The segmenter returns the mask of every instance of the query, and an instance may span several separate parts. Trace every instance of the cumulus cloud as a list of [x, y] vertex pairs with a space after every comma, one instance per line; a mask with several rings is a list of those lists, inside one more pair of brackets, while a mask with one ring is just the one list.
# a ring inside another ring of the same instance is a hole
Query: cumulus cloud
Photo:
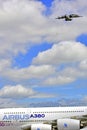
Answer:
[[[5, 53], [4, 54], [9, 51], [13, 53], [13, 54], [17, 54], [20, 50], [23, 53], [27, 50], [25, 49], [27, 44], [26, 42], [37, 42], [41, 40], [41, 36], [43, 35], [43, 32], [41, 28], [42, 28], [46, 20], [45, 21], [45, 16], [42, 15], [42, 13], [45, 9], [45, 8], [41, 3], [41, 2], [30, 1], [26, 0], [18, 1], [20, 0], [8, 0], [4, 1], [1, 1], [0, 12], [0, 31], [0, 44], [2, 44], [1, 49], [0, 47], [0, 52], [1, 54]], [[37, 18], [38, 20], [38, 21], [36, 20]], [[40, 22], [41, 21], [43, 22]]]
[[47, 65], [37, 66], [32, 65], [30, 66], [29, 67], [20, 69], [16, 68], [13, 69], [8, 67], [8, 68], [5, 69], [4, 67], [3, 71], [2, 76], [8, 78], [6, 79], [10, 79], [14, 81], [27, 80], [25, 79], [37, 78], [35, 79], [39, 78], [40, 78], [40, 79], [45, 77], [45, 78], [50, 75], [55, 73], [55, 68], [50, 65]]
[[[7, 60], [2, 60], [0, 67], [1, 76], [14, 81], [17, 82], [28, 80], [34, 80], [35, 78], [35, 82], [33, 82], [33, 84], [34, 86], [36, 82], [37, 87], [39, 85], [53, 85], [66, 84], [72, 82], [73, 82], [80, 77], [84, 78], [85, 77], [87, 76], [86, 65], [87, 52], [87, 48], [85, 45], [78, 42], [71, 41], [67, 41], [65, 42], [61, 42], [52, 46], [52, 48], [45, 51], [39, 53], [32, 61], [33, 65], [30, 66], [25, 68], [18, 68], [16, 67], [12, 68], [11, 66], [11, 62]], [[60, 66], [64, 65], [64, 67], [63, 68]], [[84, 66], [85, 72], [83, 69]]]
[[[86, 78], [87, 76], [86, 61], [87, 57], [87, 47], [83, 44], [79, 43], [81, 42], [69, 41], [65, 41], [67, 42], [61, 42], [52, 46], [52, 48], [43, 52], [40, 52], [33, 60], [33, 64], [41, 65], [45, 64], [52, 65], [54, 66], [56, 71], [55, 72], [53, 75], [51, 75], [43, 81], [43, 84], [46, 85], [52, 85], [50, 86], [56, 85], [65, 84], [73, 82], [79, 78]], [[61, 66], [63, 65], [64, 67]]]
[[87, 15], [87, 11], [86, 6], [87, 8], [87, 4], [86, 0], [82, 1], [83, 0], [54, 0], [52, 4], [52, 8], [51, 6], [52, 10], [52, 12], [55, 14], [59, 14], [57, 15], [61, 14], [59, 15], [70, 13], [78, 13]]
[[4, 72], [2, 71], [9, 67], [11, 66], [11, 60], [7, 59], [4, 59], [0, 60], [0, 72]]
[[0, 97], [4, 97], [7, 98], [5, 97], [10, 98], [21, 98], [28, 97], [35, 94], [35, 93], [30, 87], [29, 89], [25, 88], [24, 87], [20, 85], [15, 85], [17, 86], [7, 86], [3, 87], [0, 91]]
[[73, 82], [75, 79], [74, 77], [70, 77], [64, 76], [60, 75], [62, 76], [58, 76], [54, 77], [56, 76], [46, 79], [43, 84], [46, 85], [51, 85], [49, 86], [56, 85], [61, 85]]
[[79, 68], [82, 70], [87, 71], [87, 59], [86, 59], [82, 61], [81, 61], [79, 65]]
[[21, 85], [17, 85], [13, 86], [9, 85], [7, 86], [3, 86], [5, 87], [1, 88], [0, 93], [0, 97], [3, 98], [10, 98], [8, 99], [12, 98], [15, 99], [28, 98], [41, 98], [41, 97], [45, 98], [50, 97], [54, 97], [54, 95], [50, 94], [40, 93], [36, 91], [35, 92], [32, 88], [28, 87], [30, 88], [25, 88], [25, 87]]
[[57, 44], [53, 45], [54, 46], [50, 49], [46, 51], [42, 52], [39, 53], [38, 56], [33, 59], [33, 63], [36, 64], [55, 64], [53, 65], [57, 64], [66, 63], [73, 62], [77, 62], [82, 60], [86, 58], [87, 58], [87, 47], [84, 45], [80, 43], [71, 41], [71, 42], [69, 41], [65, 41], [67, 42], [61, 42]]
[[52, 86], [57, 85], [55, 86], [61, 85], [68, 84], [73, 82], [80, 78], [83, 79], [87, 78], [87, 70], [86, 69], [84, 70], [78, 67], [80, 66], [77, 64], [78, 65], [73, 67], [67, 66], [63, 69], [61, 69], [61, 70], [56, 72], [55, 75], [50, 76], [46, 79], [43, 81], [43, 85], [47, 85]]

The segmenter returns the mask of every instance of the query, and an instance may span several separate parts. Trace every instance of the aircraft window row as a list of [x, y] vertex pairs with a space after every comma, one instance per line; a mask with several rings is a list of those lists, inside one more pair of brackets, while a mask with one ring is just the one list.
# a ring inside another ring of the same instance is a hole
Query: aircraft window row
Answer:
[[33, 122], [35, 121], [29, 120], [19, 120], [19, 122]]
[[25, 112], [4, 112], [4, 114], [25, 114]]
[[[33, 114], [37, 113], [35, 114], [40, 113], [38, 114], [43, 113], [41, 114], [46, 113], [60, 113], [73, 112], [85, 112], [82, 110], [78, 111], [52, 111], [48, 112], [50, 111], [46, 112], [33, 112]], [[6, 112], [3, 114], [25, 114], [25, 112]]]
[[28, 120], [22, 120], [19, 122], [31, 122]]
[[34, 121], [28, 120], [22, 120], [19, 122], [42, 122], [42, 120], [32, 120]]
[[20, 120], [22, 121], [18, 121], [21, 122], [43, 122], [45, 120]]
[[[41, 122], [45, 120], [43, 120], [21, 120], [18, 122]], [[1, 122], [7, 123], [11, 123], [13, 121], [9, 120], [7, 121], [3, 121]]]
[[6, 123], [11, 123], [10, 119], [9, 121], [0, 121]]
[[85, 112], [82, 110], [80, 111], [52, 111], [48, 112], [50, 111], [46, 112], [32, 112], [35, 113], [40, 113], [38, 114], [43, 113], [60, 113], [73, 112]]

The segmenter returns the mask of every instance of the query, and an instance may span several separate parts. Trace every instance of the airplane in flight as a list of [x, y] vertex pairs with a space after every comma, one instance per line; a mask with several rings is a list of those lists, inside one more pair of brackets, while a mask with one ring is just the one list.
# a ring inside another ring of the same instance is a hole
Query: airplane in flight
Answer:
[[58, 19], [65, 19], [65, 21], [72, 21], [73, 18], [83, 17], [82, 16], [75, 14], [69, 14], [71, 15], [66, 15], [55, 18]]
[[83, 129], [87, 128], [87, 106], [80, 106], [76, 107], [51, 107], [33, 108], [8, 108], [0, 109], [0, 130], [85, 130]]

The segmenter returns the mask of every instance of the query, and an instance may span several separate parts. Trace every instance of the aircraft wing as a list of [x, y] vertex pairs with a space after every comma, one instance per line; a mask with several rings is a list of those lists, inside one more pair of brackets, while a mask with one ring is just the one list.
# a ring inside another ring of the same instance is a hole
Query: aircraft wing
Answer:
[[75, 18], [82, 17], [82, 16], [75, 14], [70, 14], [69, 17], [71, 18]]
[[65, 15], [63, 16], [55, 18], [58, 19], [65, 19], [65, 21], [71, 21], [72, 20], [69, 16]]
[[64, 16], [58, 17], [55, 19], [65, 19], [65, 14]]

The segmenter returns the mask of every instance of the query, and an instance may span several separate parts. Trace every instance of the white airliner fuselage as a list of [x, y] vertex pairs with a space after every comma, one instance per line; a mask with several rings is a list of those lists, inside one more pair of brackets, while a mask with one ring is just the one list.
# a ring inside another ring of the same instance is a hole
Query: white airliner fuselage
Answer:
[[[81, 126], [83, 129], [84, 124], [84, 120], [82, 124], [80, 120], [87, 117], [87, 107], [44, 107], [42, 108], [12, 108], [0, 109], [0, 130], [32, 130], [56, 130], [54, 129], [63, 130], [77, 130], [81, 129]], [[86, 123], [85, 124], [86, 126]]]

